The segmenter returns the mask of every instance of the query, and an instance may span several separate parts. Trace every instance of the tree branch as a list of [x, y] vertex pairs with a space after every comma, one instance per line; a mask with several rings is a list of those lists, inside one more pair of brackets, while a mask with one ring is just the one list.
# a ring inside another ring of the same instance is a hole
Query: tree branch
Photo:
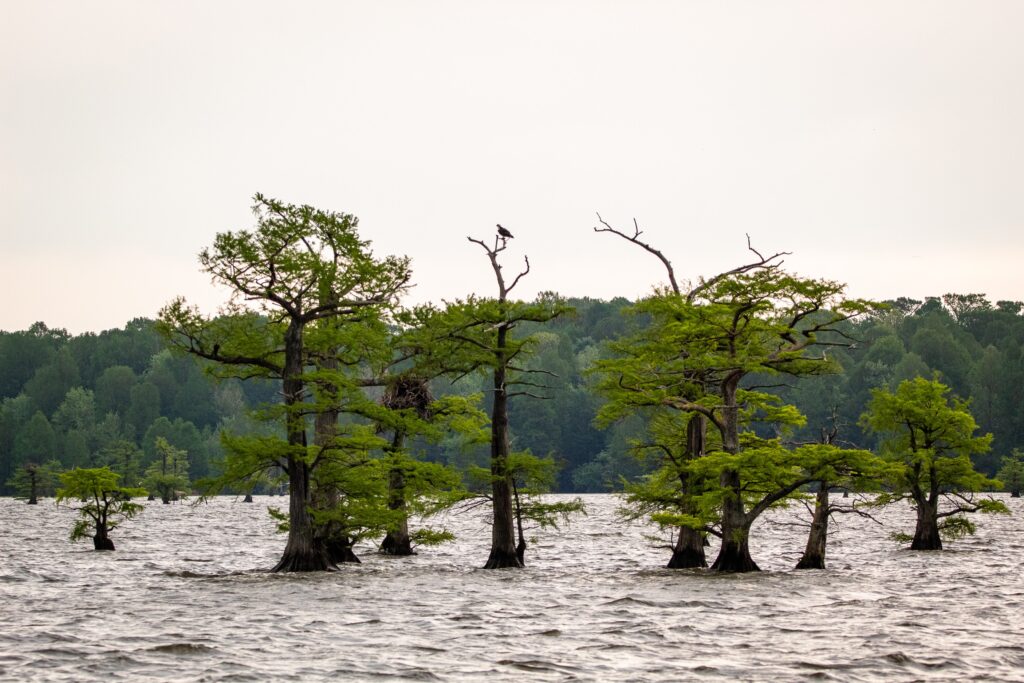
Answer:
[[680, 295], [680, 291], [671, 262], [665, 257], [663, 253], [652, 246], [638, 239], [642, 232], [638, 226], [636, 218], [633, 219], [634, 225], [634, 234], [631, 236], [613, 227], [608, 223], [597, 213], [598, 221], [606, 227], [603, 228], [593, 227], [594, 232], [609, 232], [618, 236], [642, 248], [658, 258], [662, 263], [666, 269], [673, 292]]

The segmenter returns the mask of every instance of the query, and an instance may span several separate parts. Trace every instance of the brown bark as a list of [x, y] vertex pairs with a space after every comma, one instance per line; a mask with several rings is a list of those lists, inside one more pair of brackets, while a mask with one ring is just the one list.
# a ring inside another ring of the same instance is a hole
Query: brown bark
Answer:
[[826, 483], [821, 481], [821, 487], [816, 496], [815, 507], [807, 543], [803, 555], [797, 564], [795, 569], [825, 569], [825, 560], [829, 514], [829, 492]]
[[[388, 555], [397, 556], [410, 556], [415, 554], [412, 548], [406, 511], [405, 486], [404, 472], [398, 467], [394, 467], [389, 471], [388, 488], [388, 506], [390, 510], [399, 512], [400, 518], [398, 525], [388, 531], [381, 545], [381, 552]], [[400, 429], [396, 429], [391, 446], [393, 452], [398, 452], [404, 447], [404, 434]]]
[[930, 501], [921, 500], [917, 502], [917, 519], [914, 537], [911, 546], [911, 550], [942, 550], [942, 545], [937, 516], [938, 508], [937, 504]]
[[667, 568], [676, 569], [696, 568], [707, 567], [707, 562], [704, 549], [705, 543], [704, 533], [687, 527], [681, 527], [675, 547]]
[[353, 542], [351, 538], [334, 536], [325, 541], [325, 546], [328, 557], [330, 561], [336, 564], [353, 563], [357, 564], [362, 562], [354, 552], [353, 547]]
[[38, 472], [35, 465], [31, 465], [27, 467], [30, 480], [30, 492], [27, 504], [38, 504], [37, 494], [38, 482]]
[[[707, 561], [704, 548], [706, 544], [705, 533], [686, 527], [680, 527], [677, 541], [667, 568], [674, 569], [697, 568], [707, 567]], [[706, 417], [694, 413], [687, 424], [687, 443], [685, 456], [687, 460], [703, 457], [705, 451], [706, 429]], [[680, 474], [680, 483], [683, 494], [687, 496], [691, 494], [689, 478], [686, 474]], [[694, 512], [691, 505], [682, 510], [687, 513]]]
[[287, 413], [287, 442], [292, 448], [300, 450], [301, 454], [289, 456], [287, 466], [289, 478], [289, 525], [288, 538], [282, 558], [272, 571], [278, 572], [303, 571], [321, 571], [333, 568], [322, 542], [316, 535], [309, 510], [312, 503], [309, 466], [304, 458], [306, 446], [305, 422], [302, 416], [294, 413], [291, 409], [302, 400], [304, 388], [301, 375], [303, 368], [303, 340], [301, 324], [293, 320], [285, 334], [285, 361], [282, 386]]
[[[750, 555], [748, 546], [749, 530], [753, 520], [745, 513], [741, 491], [741, 484], [739, 471], [729, 469], [723, 470], [720, 476], [720, 485], [725, 491], [723, 502], [721, 523], [722, 541], [719, 554], [711, 568], [713, 571], [732, 572], [760, 571]], [[720, 419], [723, 450], [729, 453], [739, 453], [739, 417], [736, 396], [740, 375], [736, 373], [722, 382], [722, 393], [723, 405]]]
[[508, 329], [503, 325], [498, 328], [495, 370], [493, 374], [493, 397], [491, 421], [491, 463], [493, 512], [492, 523], [492, 540], [490, 553], [484, 568], [488, 569], [524, 566], [516, 547], [511, 478], [508, 471], [507, 461], [510, 450], [508, 423], [507, 393], [505, 384], [506, 376], [506, 362], [504, 352]]
[[108, 536], [108, 531], [105, 523], [99, 523], [96, 528], [96, 532], [93, 537], [94, 543], [94, 549], [98, 551], [114, 551], [115, 547], [112, 541]]
[[304, 461], [294, 458], [289, 461], [289, 531], [288, 538], [282, 558], [272, 571], [277, 572], [297, 572], [329, 570], [333, 567], [321, 539], [316, 536], [309, 511], [310, 500], [309, 489], [309, 467]]
[[721, 526], [722, 526], [722, 541], [719, 553], [711, 567], [713, 571], [742, 573], [760, 570], [750, 555], [748, 543], [751, 520], [748, 515], [744, 513], [742, 499], [740, 495], [740, 480], [738, 472], [734, 470], [724, 470], [720, 477], [720, 484], [726, 493], [723, 503]]
[[761, 571], [750, 555], [748, 544], [749, 529], [737, 529], [737, 535], [723, 540], [719, 554], [711, 567], [711, 571], [722, 572], [740, 573]]

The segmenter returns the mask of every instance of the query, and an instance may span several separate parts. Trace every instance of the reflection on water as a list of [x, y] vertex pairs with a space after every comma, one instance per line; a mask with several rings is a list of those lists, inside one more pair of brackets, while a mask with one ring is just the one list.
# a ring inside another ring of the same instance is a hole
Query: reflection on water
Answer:
[[803, 548], [805, 529], [793, 524], [801, 510], [781, 511], [756, 528], [752, 552], [765, 573], [721, 576], [661, 569], [669, 554], [644, 537], [653, 530], [617, 521], [612, 496], [585, 496], [590, 515], [530, 546], [525, 570], [482, 571], [490, 531], [474, 516], [451, 517], [459, 541], [408, 559], [385, 558], [360, 547], [363, 564], [330, 574], [274, 575], [258, 570], [273, 567], [284, 544], [264, 508], [283, 499], [258, 498], [252, 506], [226, 497], [201, 506], [149, 504], [143, 514], [115, 532], [116, 553], [95, 553], [89, 543], [68, 543], [72, 513], [47, 501], [37, 506], [0, 498], [0, 679], [41, 681], [134, 680], [196, 681], [361, 680], [588, 680], [811, 679], [844, 681], [989, 679], [1020, 680], [1024, 666], [1023, 506], [1020, 499], [1004, 498], [1016, 515], [979, 518], [979, 534], [940, 553], [909, 553], [885, 539], [889, 531], [910, 529], [911, 513], [906, 507], [882, 512], [883, 528], [868, 520], [842, 518], [830, 537], [828, 571], [791, 571]]

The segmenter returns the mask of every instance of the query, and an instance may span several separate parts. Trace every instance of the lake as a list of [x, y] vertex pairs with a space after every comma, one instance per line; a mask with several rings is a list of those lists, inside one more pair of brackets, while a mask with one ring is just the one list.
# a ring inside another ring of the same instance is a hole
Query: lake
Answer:
[[764, 572], [734, 576], [662, 569], [670, 554], [649, 537], [655, 528], [618, 520], [613, 495], [583, 495], [590, 513], [559, 532], [545, 533], [528, 549], [526, 570], [481, 570], [489, 548], [489, 529], [477, 514], [450, 515], [447, 520], [459, 540], [409, 558], [386, 558], [360, 545], [361, 565], [346, 565], [337, 573], [270, 575], [284, 545], [265, 509], [269, 504], [287, 508], [286, 498], [258, 496], [252, 505], [225, 496], [203, 505], [149, 503], [143, 513], [112, 533], [117, 552], [95, 553], [90, 542], [67, 541], [74, 514], [46, 499], [36, 506], [0, 497], [0, 679], [7, 681], [314, 681], [326, 680], [530, 681], [831, 680], [1024, 680], [1024, 503], [1000, 493], [1014, 516], [975, 516], [980, 532], [937, 553], [910, 552], [886, 538], [892, 530], [912, 531], [912, 510], [903, 505], [880, 512], [878, 523], [846, 514], [830, 532], [828, 570], [793, 571], [806, 539], [802, 506], [776, 511], [755, 527], [750, 551]]

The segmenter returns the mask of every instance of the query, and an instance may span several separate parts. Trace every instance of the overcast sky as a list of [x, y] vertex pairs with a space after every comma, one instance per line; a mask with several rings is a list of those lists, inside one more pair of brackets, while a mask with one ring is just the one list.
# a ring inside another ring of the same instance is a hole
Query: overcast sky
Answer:
[[618, 226], [638, 219], [646, 237], [672, 259], [680, 278], [713, 273], [745, 260], [745, 232], [762, 251], [794, 251], [788, 262], [799, 273], [847, 281], [852, 295], [884, 298], [984, 291], [992, 300], [1024, 298], [1024, 2], [965, 1], [653, 2], [337, 2], [0, 0], [0, 330], [23, 329], [36, 320], [77, 333], [119, 327], [182, 294], [210, 313], [226, 298], [199, 270], [196, 255], [220, 231], [250, 228], [253, 193], [355, 214], [376, 252], [412, 256], [418, 301], [495, 292], [487, 260], [465, 236], [491, 237], [496, 222], [513, 230], [508, 270], [528, 253], [533, 269], [518, 291], [524, 298], [547, 289], [570, 295], [637, 297], [664, 278], [656, 260], [618, 240], [592, 232], [597, 212]]

